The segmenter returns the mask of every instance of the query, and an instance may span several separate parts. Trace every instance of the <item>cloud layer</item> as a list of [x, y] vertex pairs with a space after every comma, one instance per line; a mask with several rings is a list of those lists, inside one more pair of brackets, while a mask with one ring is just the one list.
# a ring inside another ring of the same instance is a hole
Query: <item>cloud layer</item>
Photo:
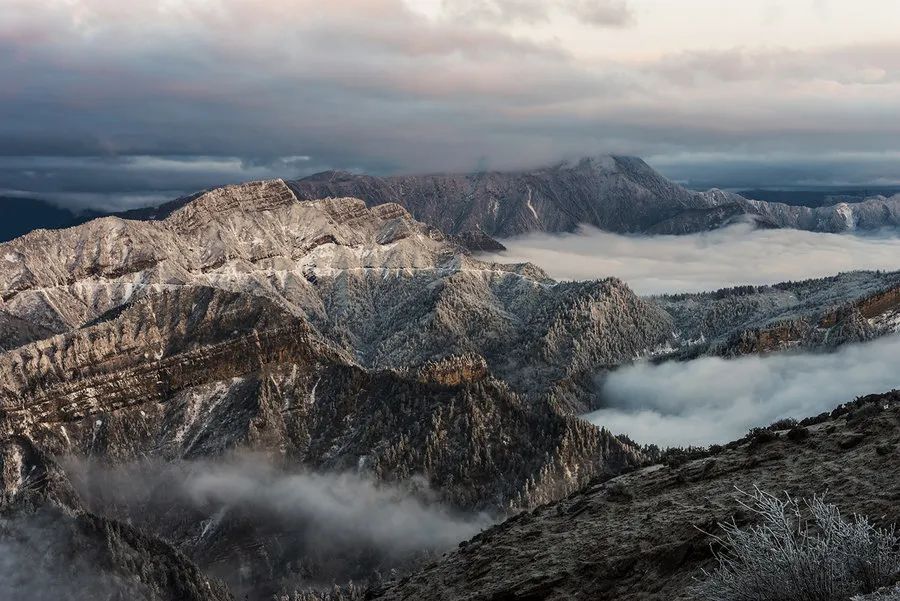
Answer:
[[761, 285], [833, 275], [840, 272], [861, 269], [900, 270], [900, 237], [894, 232], [869, 236], [817, 233], [785, 229], [760, 230], [741, 224], [697, 235], [644, 237], [617, 235], [586, 227], [574, 234], [532, 234], [503, 241], [509, 251], [494, 256], [496, 260], [533, 262], [558, 279], [592, 279], [613, 276], [623, 279], [638, 293], [647, 294], [713, 290], [734, 285], [753, 284]]
[[848, 346], [829, 354], [778, 354], [761, 357], [744, 357], [736, 359], [703, 358], [684, 363], [669, 362], [658, 365], [641, 363], [612, 372], [603, 383], [602, 392], [607, 407], [584, 417], [617, 433], [625, 433], [641, 443], [654, 443], [660, 446], [704, 445], [731, 441], [746, 433], [749, 428], [768, 425], [781, 418], [801, 418], [817, 415], [857, 396], [900, 388], [900, 375], [896, 368], [896, 358], [900, 352], [900, 337], [895, 336], [860, 345]]
[[259, 592], [235, 568], [253, 572], [251, 558], [241, 556], [240, 546], [250, 541], [269, 550], [273, 562], [286, 560], [313, 567], [313, 574], [298, 574], [294, 585], [301, 587], [368, 578], [374, 570], [399, 566], [445, 550], [474, 535], [494, 521], [488, 514], [465, 514], [443, 505], [424, 481], [412, 480], [395, 483], [379, 482], [364, 474], [281, 470], [260, 456], [242, 455], [216, 460], [167, 463], [151, 460], [113, 466], [70, 457], [65, 466], [79, 494], [93, 511], [126, 521], [165, 538], [174, 531], [194, 530], [194, 534], [184, 540], [181, 548], [204, 568], [227, 582], [236, 591]]
[[[649, 0], [475, 0], [447, 2], [440, 0], [266, 0], [136, 0], [126, 5], [110, 0], [4, 0], [0, 26], [0, 115], [0, 154], [12, 158], [0, 164], [0, 189], [86, 202], [126, 205], [235, 180], [275, 176], [292, 177], [329, 167], [384, 173], [531, 166], [602, 151], [644, 155], [677, 179], [734, 177], [734, 157], [744, 157], [739, 174], [760, 174], [735, 186], [833, 180], [864, 182], [897, 177], [900, 130], [900, 49], [891, 26], [900, 16], [900, 6], [891, 0], [832, 3], [827, 11], [801, 1], [774, 12], [768, 0], [737, 3], [726, 14], [711, 0], [662, 3]], [[846, 152], [868, 153], [863, 162], [834, 171]], [[759, 156], [781, 155], [780, 172]], [[170, 164], [170, 179], [150, 158]], [[311, 157], [301, 165], [284, 159], [297, 156]]]

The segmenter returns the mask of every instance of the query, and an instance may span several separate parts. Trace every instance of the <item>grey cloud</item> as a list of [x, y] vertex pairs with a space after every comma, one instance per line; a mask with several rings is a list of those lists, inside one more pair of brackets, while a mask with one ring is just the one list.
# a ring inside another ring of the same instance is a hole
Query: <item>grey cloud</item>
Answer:
[[127, 582], [118, 574], [106, 568], [108, 563], [101, 550], [94, 546], [71, 522], [71, 518], [62, 514], [59, 510], [43, 510], [30, 514], [10, 514], [0, 518], [0, 598], [10, 600], [27, 598], [32, 601], [90, 601], [117, 598], [120, 594], [132, 599], [151, 598], [150, 591], [138, 581]]
[[627, 25], [633, 21], [634, 15], [626, 0], [444, 0], [443, 6], [446, 14], [456, 20], [473, 22], [506, 23], [519, 21], [531, 23], [547, 21], [554, 12], [570, 15], [587, 24], [595, 26], [616, 27]]
[[650, 70], [675, 83], [682, 85], [707, 85], [714, 82], [722, 83], [776, 81], [785, 84], [802, 82], [831, 81], [846, 85], [888, 85], [900, 82], [900, 59], [895, 45], [858, 45], [836, 48], [825, 48], [814, 51], [797, 51], [784, 48], [764, 51], [737, 48], [713, 51], [692, 51], [666, 57], [651, 66]]
[[587, 23], [600, 26], [622, 26], [631, 24], [635, 17], [628, 4], [623, 0], [576, 0], [572, 2], [571, 10], [578, 18]]
[[280, 177], [294, 178], [327, 169], [328, 165], [319, 164], [302, 155], [281, 157], [249, 158], [218, 156], [136, 156], [0, 156], [0, 181], [6, 187], [0, 187], [0, 196], [17, 197], [37, 197], [74, 210], [89, 208], [114, 211], [161, 203], [202, 189], [245, 181]]
[[[78, 0], [59, 10], [48, 4], [11, 0], [5, 7], [0, 36], [0, 79], [7, 84], [0, 91], [0, 154], [37, 164], [0, 171], [0, 188], [83, 202], [93, 196], [108, 206], [119, 193], [134, 200], [256, 177], [262, 170], [245, 167], [291, 155], [311, 156], [310, 165], [384, 173], [474, 169], [482, 156], [495, 168], [529, 167], [579, 155], [613, 152], [664, 157], [687, 151], [714, 156], [704, 165], [716, 179], [718, 165], [737, 151], [759, 157], [780, 149], [802, 158], [817, 176], [826, 176], [832, 166], [822, 149], [896, 151], [899, 127], [896, 46], [840, 48], [819, 53], [779, 56], [738, 52], [681, 56], [634, 64], [579, 61], [554, 42], [525, 39], [484, 22], [468, 23], [416, 14], [400, 0], [254, 3], [244, 0], [225, 3], [163, 4], [144, 0], [130, 4], [126, 12], [110, 1]], [[239, 157], [244, 166], [226, 173], [172, 170], [170, 184], [163, 169], [116, 169], [124, 159], [147, 157]], [[625, 3], [572, 1], [566, 7], [600, 21], [622, 21], [630, 14]], [[523, 0], [501, 3], [503, 11], [534, 19], [557, 6]], [[52, 157], [95, 157], [89, 166], [45, 172], [36, 162]], [[885, 178], [900, 169], [900, 161], [865, 163], [866, 173]], [[853, 93], [820, 92], [822, 79]], [[272, 176], [294, 176], [296, 170], [289, 166], [268, 170]], [[683, 178], [682, 164], [669, 161], [669, 174]], [[757, 94], [762, 81], [769, 93]]]
[[637, 293], [648, 294], [711, 290], [742, 284], [768, 284], [831, 275], [835, 273], [860, 269], [900, 270], [900, 239], [895, 232], [868, 236], [820, 233], [781, 229], [757, 230], [748, 225], [737, 225], [706, 233], [683, 236], [628, 236], [613, 234], [586, 227], [574, 234], [533, 234], [502, 241], [508, 250], [496, 256], [502, 261], [529, 261], [541, 266], [553, 276], [564, 279], [591, 279], [614, 276], [624, 279]]
[[[201, 564], [207, 535], [221, 536], [220, 546], [240, 541], [230, 538], [235, 523], [243, 524], [239, 531], [251, 530], [259, 545], [269, 544], [268, 537], [276, 537], [278, 549], [292, 549], [301, 562], [309, 560], [320, 569], [316, 576], [341, 582], [369, 576], [371, 570], [384, 566], [396, 566], [432, 553], [439, 553], [472, 536], [495, 521], [493, 517], [483, 513], [469, 514], [453, 510], [441, 503], [423, 478], [391, 483], [377, 481], [365, 473], [339, 473], [281, 469], [262, 456], [244, 454], [213, 460], [167, 463], [151, 459], [112, 466], [79, 458], [66, 459], [65, 467], [79, 495], [93, 511], [128, 522], [164, 537], [174, 526], [200, 528], [195, 557]], [[239, 556], [217, 558], [216, 563], [230, 565], [239, 561]], [[240, 585], [227, 570], [222, 576], [236, 587]], [[184, 550], [191, 554], [190, 542]]]
[[[736, 153], [730, 154], [706, 153], [681, 153], [647, 157], [648, 161], [663, 173], [684, 182], [697, 189], [706, 189], [713, 187], [749, 188], [762, 186], [786, 188], [847, 187], [865, 188], [875, 186], [900, 187], [900, 152], [844, 152], [815, 155], [773, 151], [765, 154]], [[851, 135], [846, 142], [849, 147], [856, 143]]]
[[225, 464], [198, 475], [187, 483], [186, 491], [196, 505], [239, 506], [289, 522], [301, 521], [313, 525], [316, 531], [312, 544], [372, 545], [387, 553], [403, 555], [430, 550], [444, 550], [472, 536], [491, 523], [487, 516], [471, 516], [456, 515], [438, 503], [425, 501], [396, 486], [378, 483], [364, 476], [349, 473], [337, 474], [313, 473], [278, 474], [254, 465], [244, 467]]
[[820, 414], [860, 395], [900, 388], [900, 376], [896, 368], [896, 358], [900, 352], [900, 337], [892, 337], [860, 345], [848, 346], [829, 354], [781, 354], [733, 359], [704, 358], [684, 363], [669, 362], [658, 365], [641, 363], [612, 372], [603, 383], [602, 392], [606, 407], [584, 417], [617, 433], [626, 433], [637, 441], [665, 446], [702, 445], [727, 442], [740, 437], [751, 427], [766, 426], [781, 418], [799, 419]]

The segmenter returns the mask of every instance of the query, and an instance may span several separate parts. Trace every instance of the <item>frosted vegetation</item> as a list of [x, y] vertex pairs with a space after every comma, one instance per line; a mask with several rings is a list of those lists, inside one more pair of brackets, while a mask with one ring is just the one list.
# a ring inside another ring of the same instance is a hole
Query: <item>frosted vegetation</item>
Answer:
[[[741, 529], [735, 521], [719, 525], [722, 533], [715, 537], [716, 568], [711, 572], [704, 571], [704, 577], [694, 589], [694, 598], [707, 601], [844, 601], [854, 595], [872, 593], [890, 584], [900, 569], [900, 540], [893, 529], [876, 528], [866, 517], [858, 515], [843, 517], [838, 507], [817, 497], [804, 502], [787, 496], [777, 497], [757, 489], [740, 496], [739, 502], [744, 510], [759, 521], [755, 524]], [[876, 598], [889, 599], [888, 593]]]

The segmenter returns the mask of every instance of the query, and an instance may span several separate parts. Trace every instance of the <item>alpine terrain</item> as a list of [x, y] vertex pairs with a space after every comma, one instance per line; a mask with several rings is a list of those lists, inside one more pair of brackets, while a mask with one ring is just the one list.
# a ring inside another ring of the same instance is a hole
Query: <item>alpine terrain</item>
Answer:
[[[642, 358], [670, 360], [703, 354], [734, 355], [798, 347], [823, 349], [896, 331], [899, 275], [863, 271], [820, 280], [692, 295], [639, 298], [619, 279], [557, 283], [534, 265], [488, 263], [474, 257], [468, 243], [485, 238], [446, 235], [393, 202], [371, 206], [351, 196], [302, 201], [296, 183], [273, 180], [213, 189], [151, 218], [102, 217], [68, 229], [36, 230], [0, 246], [0, 529], [2, 550], [18, 560], [2, 575], [14, 592], [29, 582], [40, 599], [75, 590], [75, 598], [184, 599], [267, 599], [352, 581], [368, 586], [370, 598], [460, 598], [565, 598], [577, 589], [615, 598], [635, 590], [633, 569], [658, 571], [660, 594], [680, 591], [688, 569], [706, 558], [685, 524], [698, 512], [683, 510], [684, 498], [711, 497], [717, 516], [729, 510], [724, 490], [774, 465], [805, 486], [809, 465], [823, 463], [856, 474], [868, 468], [869, 447], [889, 444], [871, 463], [879, 478], [867, 483], [888, 503], [894, 397], [865, 404], [865, 420], [818, 425], [803, 446], [782, 440], [759, 451], [753, 441], [737, 443], [724, 454], [679, 469], [648, 467], [660, 453], [575, 417], [599, 404], [597, 374]], [[474, 540], [411, 579], [397, 579], [472, 536]], [[846, 453], [841, 438], [860, 435], [867, 442]], [[601, 532], [615, 522], [619, 540]], [[571, 559], [605, 557], [603, 565]]]

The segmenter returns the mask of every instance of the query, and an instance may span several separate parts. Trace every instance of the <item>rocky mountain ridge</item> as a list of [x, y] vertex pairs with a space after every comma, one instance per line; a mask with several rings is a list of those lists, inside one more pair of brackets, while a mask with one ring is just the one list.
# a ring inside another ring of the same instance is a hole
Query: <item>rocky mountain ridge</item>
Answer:
[[706, 354], [729, 356], [766, 353], [789, 349], [801, 349], [815, 351], [830, 350], [844, 344], [862, 342], [900, 331], [900, 272], [882, 272], [863, 271], [844, 273], [829, 277], [767, 286], [743, 286], [704, 293], [655, 296], [649, 299], [664, 309], [673, 317], [678, 341], [672, 357], [685, 358]]
[[[369, 206], [391, 203], [403, 205], [416, 219], [437, 227], [475, 250], [497, 250], [491, 236], [504, 238], [530, 232], [570, 232], [585, 224], [618, 233], [683, 234], [706, 231], [748, 218], [763, 227], [777, 227], [829, 232], [872, 230], [900, 225], [900, 195], [854, 198], [826, 205], [807, 206], [757, 200], [717, 189], [700, 192], [689, 190], [663, 176], [638, 157], [603, 155], [529, 170], [386, 176], [382, 177], [341, 171], [327, 171], [287, 182], [299, 199], [358, 197]], [[182, 197], [159, 206], [126, 211], [115, 215], [130, 220], [162, 220], [211, 190], [209, 190]]]
[[[583, 401], [596, 366], [628, 360], [670, 338], [669, 317], [615, 280], [557, 285], [534, 266], [485, 264], [438, 231], [415, 221], [397, 204], [369, 208], [354, 198], [300, 203], [281, 181], [225, 188], [199, 197], [160, 222], [140, 222], [105, 217], [68, 230], [35, 232], [0, 246], [0, 294], [7, 327], [19, 336], [0, 357], [0, 429], [10, 446], [8, 497], [15, 500], [31, 488], [17, 448], [35, 449], [47, 466], [64, 459], [97, 462], [108, 469], [148, 461], [175, 468], [247, 453], [258, 454], [276, 468], [322, 474], [355, 474], [376, 484], [404, 487], [454, 511], [483, 511], [496, 516], [561, 497], [593, 477], [613, 475], [642, 461], [641, 450], [569, 414]], [[290, 536], [227, 504], [197, 505], [193, 496], [161, 507], [90, 501], [98, 492], [90, 487], [74, 491], [87, 499], [62, 502], [51, 493], [38, 495], [34, 505], [69, 515], [53, 522], [71, 530], [87, 518], [104, 528], [137, 527], [149, 542], [226, 579], [230, 587], [261, 599], [277, 592], [283, 579], [324, 580], [368, 577], [380, 565], [370, 547], [311, 553], [301, 534]], [[15, 524], [35, 518], [31, 507], [5, 503]], [[104, 554], [110, 539], [93, 537], [83, 544]], [[168, 598], [155, 583], [146, 598]], [[132, 553], [137, 558], [147, 552], [143, 541]], [[161, 484], [147, 494], [166, 494]]]
[[393, 203], [370, 208], [355, 198], [299, 202], [284, 182], [274, 181], [225, 188], [200, 196], [162, 221], [140, 222], [107, 217], [68, 230], [35, 232], [0, 246], [0, 308], [7, 328], [16, 332], [15, 343], [83, 327], [147, 294], [188, 286], [212, 288], [266, 298], [293, 319], [302, 320], [364, 367], [397, 369], [470, 352], [485, 357], [493, 370], [520, 391], [560, 389], [560, 403], [579, 405], [579, 388], [597, 366], [622, 363], [667, 342], [671, 336], [670, 319], [663, 311], [637, 297], [618, 280], [556, 283], [533, 265], [504, 265], [478, 261], [463, 247], [434, 228], [414, 221], [402, 207]]

